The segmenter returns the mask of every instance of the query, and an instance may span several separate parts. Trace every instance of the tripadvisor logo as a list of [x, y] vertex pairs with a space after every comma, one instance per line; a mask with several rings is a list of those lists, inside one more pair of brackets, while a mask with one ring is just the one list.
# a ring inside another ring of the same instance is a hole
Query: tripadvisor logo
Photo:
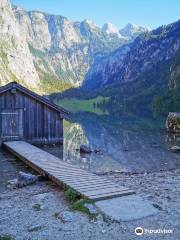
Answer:
[[141, 235], [143, 234], [143, 228], [139, 227], [136, 227], [135, 232], [135, 234], [140, 236]]

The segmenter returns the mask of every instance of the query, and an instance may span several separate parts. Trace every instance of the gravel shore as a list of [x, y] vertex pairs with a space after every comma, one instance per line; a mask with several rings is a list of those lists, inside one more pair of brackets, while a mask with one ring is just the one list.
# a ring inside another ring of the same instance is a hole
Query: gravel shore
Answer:
[[[160, 240], [158, 239], [176, 240], [180, 239], [180, 179], [180, 170], [174, 170], [165, 172], [142, 174], [111, 174], [106, 177], [126, 187], [136, 190], [137, 194], [150, 201], [160, 210], [157, 215], [134, 221], [126, 222], [119, 222], [103, 221], [101, 218], [97, 221], [93, 221], [86, 215], [80, 212], [71, 212], [69, 204], [64, 197], [64, 193], [61, 189], [50, 182], [41, 182], [21, 189], [7, 190], [0, 194], [0, 236], [5, 235], [10, 235], [17, 240], [84, 240], [88, 239], [97, 240], [128, 240], [141, 239]], [[134, 231], [137, 226], [147, 229], [168, 229], [173, 231], [173, 233], [161, 234], [156, 233], [148, 234], [144, 234], [140, 237], [135, 235]], [[65, 211], [70, 211], [72, 214], [72, 222], [65, 222], [57, 216]]]

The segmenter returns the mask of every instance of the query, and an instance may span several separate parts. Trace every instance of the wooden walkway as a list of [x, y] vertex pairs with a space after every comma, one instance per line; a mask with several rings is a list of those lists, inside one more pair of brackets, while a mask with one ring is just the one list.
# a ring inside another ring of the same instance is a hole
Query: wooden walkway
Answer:
[[77, 167], [63, 161], [49, 153], [26, 142], [22, 141], [14, 141], [10, 142], [4, 142], [3, 144], [7, 150], [8, 150], [13, 154], [24, 162], [29, 166], [42, 175], [48, 176], [49, 180], [50, 179], [59, 185], [75, 189], [78, 193], [84, 197], [95, 201], [105, 199], [127, 195], [135, 193], [135, 192], [128, 189], [108, 180], [104, 177], [96, 175], [87, 171], [81, 169]]

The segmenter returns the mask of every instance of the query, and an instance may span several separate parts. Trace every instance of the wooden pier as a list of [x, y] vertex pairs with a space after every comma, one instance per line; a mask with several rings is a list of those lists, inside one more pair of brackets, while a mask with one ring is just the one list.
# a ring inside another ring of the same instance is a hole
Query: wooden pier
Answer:
[[111, 198], [127, 195], [135, 193], [135, 192], [106, 179], [105, 177], [99, 176], [84, 170], [65, 162], [49, 153], [24, 141], [13, 141], [9, 142], [3, 142], [4, 147], [14, 155], [20, 159], [26, 164], [33, 169], [42, 175], [46, 176], [50, 179], [57, 184], [61, 186], [70, 187], [74, 189], [82, 196], [89, 199], [96, 201]]

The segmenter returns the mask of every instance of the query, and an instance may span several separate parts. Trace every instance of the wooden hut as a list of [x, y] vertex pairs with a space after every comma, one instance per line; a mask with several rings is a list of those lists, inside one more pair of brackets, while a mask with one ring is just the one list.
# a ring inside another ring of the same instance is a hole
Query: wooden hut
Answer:
[[40, 144], [49, 144], [58, 143], [62, 142], [63, 136], [63, 119], [65, 114], [67, 114], [67, 111], [54, 104], [50, 102], [45, 98], [40, 96], [17, 83], [16, 82], [12, 82], [0, 88], [0, 142], [6, 141], [23, 140], [27, 141], [31, 143]]

